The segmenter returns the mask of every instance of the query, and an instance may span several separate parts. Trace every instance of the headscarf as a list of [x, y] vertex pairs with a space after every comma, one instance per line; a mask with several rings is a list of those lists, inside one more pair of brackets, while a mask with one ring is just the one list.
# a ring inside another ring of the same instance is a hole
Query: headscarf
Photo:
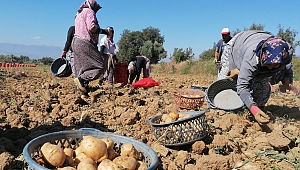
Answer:
[[282, 63], [284, 58], [287, 56], [289, 47], [287, 43], [280, 37], [276, 36], [272, 36], [265, 40], [262, 40], [258, 45], [256, 49], [256, 55], [259, 56], [261, 64], [274, 64], [278, 63], [280, 64]]
[[131, 61], [128, 66], [128, 70], [130, 74], [134, 72], [135, 70], [135, 62], [133, 61]]
[[90, 8], [96, 13], [98, 13], [96, 12], [102, 8], [99, 4], [98, 4], [96, 0], [86, 0], [86, 1], [82, 3], [78, 11], [78, 13], [81, 13], [84, 8]]
[[[114, 34], [114, 28], [110, 26], [108, 28], [107, 26], [108, 34], [108, 35], [113, 34]], [[113, 43], [114, 43], [113, 36], [109, 37], [111, 36], [107, 36], [108, 39]]]

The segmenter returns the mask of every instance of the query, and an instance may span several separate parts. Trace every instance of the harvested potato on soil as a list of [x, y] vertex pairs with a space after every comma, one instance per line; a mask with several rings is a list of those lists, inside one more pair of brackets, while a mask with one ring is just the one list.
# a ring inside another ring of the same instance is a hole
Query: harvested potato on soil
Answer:
[[137, 160], [135, 158], [131, 157], [123, 156], [118, 156], [120, 157], [116, 157], [113, 161], [113, 162], [121, 165], [124, 169], [129, 170], [135, 170], [135, 169], [137, 165]]
[[108, 159], [111, 160], [112, 160], [118, 156], [120, 155], [112, 148], [108, 148]]
[[119, 155], [124, 156], [131, 157], [137, 159], [135, 160], [139, 160], [140, 156], [140, 154], [135, 148], [133, 144], [129, 143], [122, 145], [121, 150], [121, 154]]
[[82, 160], [83, 160], [87, 158], [91, 158], [89, 157], [84, 153], [83, 152], [79, 153], [75, 158], [74, 161], [77, 166]]
[[167, 123], [172, 122], [177, 120], [181, 120], [189, 117], [192, 116], [188, 114], [184, 114], [173, 112], [168, 113], [170, 114], [163, 114], [161, 118], [161, 123]]
[[186, 114], [179, 114], [179, 116], [178, 120], [184, 119], [187, 118], [188, 118], [192, 115]]
[[167, 123], [175, 121], [177, 119], [172, 118], [169, 114], [163, 114], [161, 119], [162, 121], [162, 123]]
[[64, 148], [64, 151], [66, 155], [65, 161], [63, 165], [64, 166], [74, 166], [75, 164], [73, 156], [74, 156], [74, 150], [70, 148]]
[[176, 112], [170, 112], [169, 114], [173, 119], [177, 120], [179, 118], [179, 114]]
[[70, 148], [64, 148], [64, 153], [65, 151], [66, 156], [68, 156], [72, 158], [73, 158], [74, 154], [74, 150]]
[[80, 146], [76, 148], [74, 152], [75, 155], [73, 156], [77, 157], [77, 154], [78, 156], [81, 152], [82, 154], [82, 148]]
[[97, 170], [124, 170], [124, 167], [123, 169], [122, 165], [115, 163], [112, 161], [108, 159], [104, 159], [98, 166]]
[[45, 161], [53, 166], [57, 167], [62, 166], [65, 161], [66, 155], [61, 147], [57, 145], [52, 144], [48, 142], [47, 142], [41, 146], [41, 152]]
[[137, 163], [136, 170], [145, 170], [149, 167], [148, 166], [145, 162], [139, 161], [137, 161]]
[[90, 158], [87, 158], [83, 160], [78, 164], [77, 169], [78, 170], [95, 170], [97, 169], [97, 165], [95, 161], [94, 160]]
[[82, 150], [82, 152], [86, 154], [89, 157], [96, 161], [100, 162], [108, 157], [107, 148], [107, 147], [106, 143], [99, 139], [92, 136], [84, 136], [82, 142], [81, 140], [80, 146]]
[[109, 148], [113, 148], [115, 144], [115, 142], [108, 137], [104, 138], [101, 139], [101, 140], [106, 143], [108, 149]]

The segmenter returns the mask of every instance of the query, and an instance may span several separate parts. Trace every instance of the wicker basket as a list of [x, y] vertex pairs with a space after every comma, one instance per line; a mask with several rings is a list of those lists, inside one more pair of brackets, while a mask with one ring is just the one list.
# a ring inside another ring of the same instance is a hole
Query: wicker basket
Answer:
[[93, 136], [100, 139], [108, 137], [118, 144], [120, 147], [122, 144], [129, 143], [133, 144], [136, 149], [140, 151], [143, 156], [142, 160], [148, 164], [147, 170], [152, 170], [156, 168], [159, 162], [158, 158], [155, 151], [147, 145], [134, 139], [107, 132], [102, 132], [96, 129], [90, 128], [83, 128], [79, 130], [73, 130], [57, 132], [46, 134], [38, 137], [29, 142], [23, 149], [23, 155], [25, 160], [28, 164], [28, 170], [50, 170], [34, 162], [33, 158], [39, 155], [39, 151], [41, 147], [45, 142], [49, 142], [55, 144], [62, 145], [62, 146], [74, 149], [78, 147], [80, 141], [82, 140], [83, 136]]
[[205, 94], [204, 92], [198, 89], [184, 89], [182, 90], [181, 90], [174, 92], [174, 100], [177, 105], [181, 108], [188, 109], [193, 109], [198, 108], [202, 106], [205, 100], [204, 101]]
[[179, 146], [189, 144], [202, 139], [207, 135], [207, 129], [208, 127], [205, 118], [205, 113], [209, 111], [210, 110], [204, 110], [206, 111], [190, 112], [182, 112], [179, 114], [187, 114], [191, 115], [190, 117], [172, 122], [168, 123], [160, 123], [161, 121], [162, 115], [155, 116], [151, 118], [150, 118], [146, 121], [152, 125], [152, 130], [154, 134], [155, 137], [160, 144], [167, 146]]

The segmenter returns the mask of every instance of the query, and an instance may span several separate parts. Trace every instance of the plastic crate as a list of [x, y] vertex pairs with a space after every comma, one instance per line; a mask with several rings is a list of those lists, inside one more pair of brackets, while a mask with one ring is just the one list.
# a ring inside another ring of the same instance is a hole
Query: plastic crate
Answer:
[[180, 114], [188, 114], [191, 116], [190, 117], [172, 122], [166, 123], [160, 123], [161, 121], [162, 115], [155, 116], [146, 120], [152, 125], [152, 129], [155, 137], [160, 144], [167, 146], [179, 146], [189, 144], [202, 139], [207, 135], [207, 132], [208, 126], [205, 119], [205, 113], [210, 111], [208, 110], [204, 110], [206, 111], [188, 112], [180, 112]]
[[148, 164], [147, 170], [152, 170], [156, 168], [159, 162], [156, 152], [152, 148], [145, 144], [134, 139], [127, 137], [107, 132], [102, 132], [97, 129], [89, 128], [84, 128], [77, 130], [72, 130], [56, 132], [43, 135], [36, 138], [32, 140], [24, 147], [23, 151], [23, 155], [25, 160], [28, 164], [28, 170], [49, 170], [35, 162], [32, 158], [37, 155], [38, 155], [41, 147], [44, 143], [49, 142], [55, 144], [59, 144], [62, 146], [68, 147], [74, 149], [78, 147], [80, 141], [82, 140], [83, 136], [87, 136], [87, 135], [95, 137], [100, 139], [108, 137], [121, 146], [123, 144], [129, 143], [133, 144], [136, 149], [142, 153], [144, 162]]

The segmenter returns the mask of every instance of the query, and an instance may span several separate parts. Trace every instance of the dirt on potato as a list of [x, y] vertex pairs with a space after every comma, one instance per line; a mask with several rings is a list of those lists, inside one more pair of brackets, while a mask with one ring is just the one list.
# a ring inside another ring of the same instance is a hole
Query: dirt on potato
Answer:
[[[158, 143], [153, 133], [151, 125], [147, 122], [148, 118], [158, 115], [173, 112], [195, 111], [178, 108], [174, 101], [173, 92], [182, 89], [188, 89], [193, 84], [198, 84], [207, 88], [216, 78], [203, 75], [158, 74], [152, 73], [151, 77], [162, 84], [146, 89], [141, 88], [137, 89], [116, 86], [112, 88], [98, 87], [97, 81], [91, 82], [90, 99], [82, 100], [71, 76], [66, 78], [53, 77], [48, 68], [40, 67], [19, 69], [14, 67], [4, 71], [0, 76], [0, 169], [26, 169], [28, 165], [22, 156], [23, 147], [34, 138], [47, 133], [66, 130], [75, 130], [86, 127], [98, 129], [105, 132], [111, 132], [121, 135], [131, 137], [148, 145], [156, 152], [159, 159], [158, 169], [173, 170], [193, 170], [197, 169], [222, 170], [237, 169], [241, 170], [268, 169], [300, 169], [300, 133], [299, 112], [300, 100], [299, 96], [285, 95], [274, 92], [267, 104], [266, 109], [272, 120], [269, 124], [263, 125], [258, 124], [248, 110], [244, 108], [236, 111], [226, 112], [222, 110], [212, 109], [204, 115], [209, 127], [206, 137], [193, 143], [181, 146], [167, 147]], [[206, 100], [198, 110], [205, 110], [210, 108]], [[15, 71], [24, 71], [24, 75], [14, 75]], [[296, 81], [294, 85], [300, 88], [300, 82]]]

